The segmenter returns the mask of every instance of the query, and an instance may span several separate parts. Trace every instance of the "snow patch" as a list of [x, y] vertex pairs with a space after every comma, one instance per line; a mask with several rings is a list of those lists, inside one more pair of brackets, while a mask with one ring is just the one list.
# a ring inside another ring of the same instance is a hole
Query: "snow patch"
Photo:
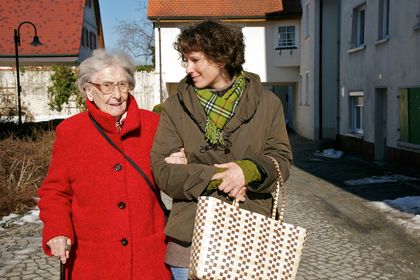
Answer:
[[7, 216], [3, 217], [0, 221], [0, 230], [3, 230], [13, 224], [22, 225], [26, 223], [34, 223], [38, 224], [42, 223], [39, 218], [39, 208], [35, 208], [27, 212], [23, 215], [19, 215], [12, 213]]
[[402, 181], [406, 181], [419, 180], [416, 178], [403, 175], [394, 174], [394, 175], [375, 176], [358, 179], [350, 180], [343, 182], [347, 185], [355, 186], [356, 185], [376, 184], [394, 182]]
[[315, 153], [316, 156], [320, 156], [328, 158], [337, 159], [342, 157], [344, 153], [341, 151], [333, 149], [326, 149], [321, 152], [319, 152]]
[[401, 226], [409, 232], [414, 234], [420, 238], [420, 196], [406, 196], [408, 197], [403, 197], [392, 200], [385, 200], [381, 202], [369, 202], [369, 204], [378, 209], [386, 215], [388, 219]]

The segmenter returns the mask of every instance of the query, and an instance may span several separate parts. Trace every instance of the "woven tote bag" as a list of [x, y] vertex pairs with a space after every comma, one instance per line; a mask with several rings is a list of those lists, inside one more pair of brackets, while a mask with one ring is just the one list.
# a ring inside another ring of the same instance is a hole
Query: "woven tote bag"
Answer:
[[[212, 280], [232, 279], [243, 280], [270, 280], [279, 279], [284, 280], [295, 279], [307, 233], [306, 229], [284, 222], [285, 200], [283, 181], [277, 161], [270, 157], [276, 167], [278, 177], [271, 218], [239, 208], [239, 203], [236, 199], [232, 204], [226, 203], [216, 198], [205, 196], [199, 197], [194, 228], [189, 269], [189, 279]], [[278, 205], [278, 198], [280, 191], [282, 195], [282, 201], [278, 220], [275, 219]]]

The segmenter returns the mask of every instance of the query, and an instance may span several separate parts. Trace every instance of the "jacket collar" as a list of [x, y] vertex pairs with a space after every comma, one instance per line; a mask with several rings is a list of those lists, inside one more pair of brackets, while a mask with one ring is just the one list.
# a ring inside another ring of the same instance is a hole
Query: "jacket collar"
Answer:
[[[223, 130], [228, 137], [232, 133], [242, 124], [247, 122], [252, 118], [256, 111], [262, 94], [262, 87], [260, 79], [258, 75], [248, 72], [244, 72], [246, 80], [246, 85], [235, 113], [231, 120], [226, 125]], [[187, 75], [178, 85], [178, 98], [183, 108], [186, 112], [200, 128], [204, 133], [207, 116], [195, 93], [191, 81]]]
[[138, 106], [136, 101], [134, 97], [130, 94], [127, 101], [127, 115], [122, 126], [121, 132], [120, 130], [119, 132], [116, 126], [116, 122], [118, 119], [100, 110], [92, 101], [86, 100], [86, 104], [88, 112], [95, 120], [107, 133], [124, 135], [128, 133], [141, 127], [141, 122], [138, 110]]

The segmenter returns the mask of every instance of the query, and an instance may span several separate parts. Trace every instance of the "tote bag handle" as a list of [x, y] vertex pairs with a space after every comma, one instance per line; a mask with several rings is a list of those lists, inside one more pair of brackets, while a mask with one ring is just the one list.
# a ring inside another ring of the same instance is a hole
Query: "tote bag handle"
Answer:
[[[279, 193], [280, 195], [281, 193], [281, 205], [279, 213], [279, 219], [278, 219], [282, 224], [284, 219], [285, 206], [286, 202], [284, 186], [283, 178], [280, 169], [279, 165], [276, 159], [275, 159], [271, 156], [266, 156], [270, 158], [274, 165], [276, 170], [277, 175], [276, 178], [276, 189], [273, 198], [273, 204], [271, 213], [271, 217], [272, 219], [276, 219], [276, 214], [278, 206]], [[233, 206], [239, 208], [239, 200], [235, 198], [233, 202]]]

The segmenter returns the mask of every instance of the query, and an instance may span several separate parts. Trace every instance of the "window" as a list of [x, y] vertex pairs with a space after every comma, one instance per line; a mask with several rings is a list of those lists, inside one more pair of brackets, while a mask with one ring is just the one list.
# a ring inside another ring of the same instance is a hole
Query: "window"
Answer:
[[84, 32], [85, 28], [82, 28], [81, 41], [81, 45], [84, 46], [85, 46], [84, 37]]
[[83, 27], [82, 32], [82, 46], [89, 47], [89, 34], [87, 29]]
[[400, 140], [406, 142], [414, 144], [420, 144], [420, 124], [419, 120], [420, 112], [420, 87], [416, 88], [410, 88], [401, 90], [399, 98], [400, 113]]
[[303, 100], [302, 85], [302, 75], [299, 75], [298, 85], [299, 99], [299, 105], [303, 105], [302, 100]]
[[349, 98], [350, 110], [349, 114], [350, 118], [350, 123], [349, 128], [350, 126], [350, 132], [355, 134], [359, 134], [363, 135], [364, 131], [363, 125], [364, 105], [364, 93], [362, 92], [349, 92]]
[[309, 106], [309, 94], [310, 78], [310, 74], [311, 73], [307, 72], [305, 74], [305, 105], [308, 106]]
[[278, 47], [275, 49], [289, 49], [296, 48], [296, 37], [295, 26], [279, 26], [278, 29], [278, 36], [279, 34], [278, 41]]
[[86, 0], [86, 6], [90, 8], [92, 7], [92, 0]]
[[352, 10], [354, 11], [353, 12], [352, 25], [352, 48], [355, 48], [364, 46], [365, 42], [365, 25], [366, 9], [366, 5], [362, 5]]
[[378, 19], [378, 40], [381, 40], [386, 39], [389, 35], [389, 0], [379, 0]]
[[90, 37], [90, 49], [92, 49], [93, 50], [97, 48], [96, 41], [96, 34], [93, 32], [91, 32], [89, 33]]
[[415, 25], [413, 29], [416, 31], [419, 31], [420, 29], [420, 3], [419, 5], [419, 10], [417, 14], [416, 15], [417, 19], [417, 23]]
[[309, 27], [310, 29], [309, 14], [310, 10], [309, 7], [309, 3], [308, 1], [305, 5], [305, 38], [309, 37], [310, 36]]

